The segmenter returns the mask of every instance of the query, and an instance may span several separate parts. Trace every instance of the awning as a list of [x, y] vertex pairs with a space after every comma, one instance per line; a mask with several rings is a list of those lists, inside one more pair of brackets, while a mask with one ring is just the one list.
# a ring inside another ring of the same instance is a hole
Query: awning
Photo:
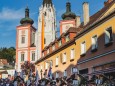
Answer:
[[108, 68], [110, 69], [106, 69], [98, 71], [94, 71], [93, 73], [89, 74], [83, 74], [83, 76], [87, 76], [90, 75], [88, 76], [93, 75], [97, 75], [109, 73], [115, 72], [115, 68]]

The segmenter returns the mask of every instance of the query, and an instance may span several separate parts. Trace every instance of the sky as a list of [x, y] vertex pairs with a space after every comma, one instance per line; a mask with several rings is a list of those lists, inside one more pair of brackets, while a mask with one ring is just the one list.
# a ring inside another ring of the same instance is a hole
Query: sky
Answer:
[[[43, 0], [0, 0], [0, 47], [15, 47], [16, 45], [16, 26], [20, 25], [20, 21], [22, 17], [23, 19], [25, 15], [24, 12], [25, 14], [25, 8], [28, 6], [30, 10], [30, 18], [31, 18], [35, 21], [34, 25], [37, 29], [37, 24], [39, 12], [39, 8], [42, 4]], [[83, 21], [83, 10], [82, 6], [83, 2], [89, 2], [90, 12], [90, 16], [92, 15], [101, 9], [104, 5], [104, 1], [107, 1], [105, 0], [52, 0], [52, 1], [54, 5], [56, 10], [56, 14], [57, 28], [59, 31], [59, 21], [62, 19], [61, 16], [65, 11], [66, 6], [66, 2], [69, 1], [71, 4], [71, 8], [72, 12], [73, 12], [77, 15], [81, 16], [81, 20]]]

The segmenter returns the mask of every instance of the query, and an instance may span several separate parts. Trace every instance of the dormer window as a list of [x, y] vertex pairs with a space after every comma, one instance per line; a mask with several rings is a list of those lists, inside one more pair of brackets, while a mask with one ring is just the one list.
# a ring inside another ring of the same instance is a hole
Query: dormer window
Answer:
[[47, 54], [49, 54], [49, 48], [47, 51]]
[[52, 51], [56, 50], [55, 49], [55, 45], [52, 46]]
[[44, 56], [44, 51], [42, 54], [43, 58]]
[[59, 44], [59, 48], [62, 44], [62, 41], [60, 39]]
[[68, 34], [66, 37], [66, 41], [67, 43], [70, 39]]

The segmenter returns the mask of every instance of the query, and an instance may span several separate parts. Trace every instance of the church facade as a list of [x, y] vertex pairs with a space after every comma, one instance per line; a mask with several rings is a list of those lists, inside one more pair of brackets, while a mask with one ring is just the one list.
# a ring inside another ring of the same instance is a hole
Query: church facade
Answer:
[[17, 26], [16, 31], [17, 29], [16, 42], [16, 65], [15, 67], [19, 73], [21, 70], [21, 66], [25, 61], [29, 61], [34, 63], [37, 60], [41, 57], [41, 52], [44, 47], [50, 44], [50, 42], [54, 41], [56, 37], [56, 17], [54, 5], [53, 6], [52, 0], [43, 0], [43, 2], [40, 8], [39, 9], [38, 25], [38, 29], [36, 29], [33, 25], [34, 21], [30, 18], [29, 17], [29, 10], [28, 6], [25, 10], [25, 18], [21, 19], [20, 24], [22, 25]]

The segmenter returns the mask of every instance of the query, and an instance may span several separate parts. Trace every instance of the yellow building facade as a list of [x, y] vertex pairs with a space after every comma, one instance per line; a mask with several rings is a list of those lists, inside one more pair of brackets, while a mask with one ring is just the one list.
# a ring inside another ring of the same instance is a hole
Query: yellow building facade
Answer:
[[[56, 78], [59, 78], [64, 76], [69, 77], [74, 73], [73, 70], [73, 68], [77, 68], [77, 72], [78, 70], [80, 74], [91, 74], [96, 71], [106, 70], [102, 68], [109, 64], [115, 65], [114, 62], [115, 64], [115, 1], [113, 0], [113, 1], [108, 0], [103, 8], [95, 14], [90, 17], [85, 26], [82, 22], [81, 25], [78, 27], [71, 27], [67, 32], [63, 34], [57, 39], [49, 45], [47, 47], [46, 46], [42, 52], [42, 56], [35, 64], [38, 70], [39, 70], [39, 75], [42, 77], [40, 78], [47, 77], [50, 66], [52, 69], [53, 76]], [[88, 16], [86, 12], [86, 15], [83, 17]], [[109, 68], [108, 65], [107, 68]]]

